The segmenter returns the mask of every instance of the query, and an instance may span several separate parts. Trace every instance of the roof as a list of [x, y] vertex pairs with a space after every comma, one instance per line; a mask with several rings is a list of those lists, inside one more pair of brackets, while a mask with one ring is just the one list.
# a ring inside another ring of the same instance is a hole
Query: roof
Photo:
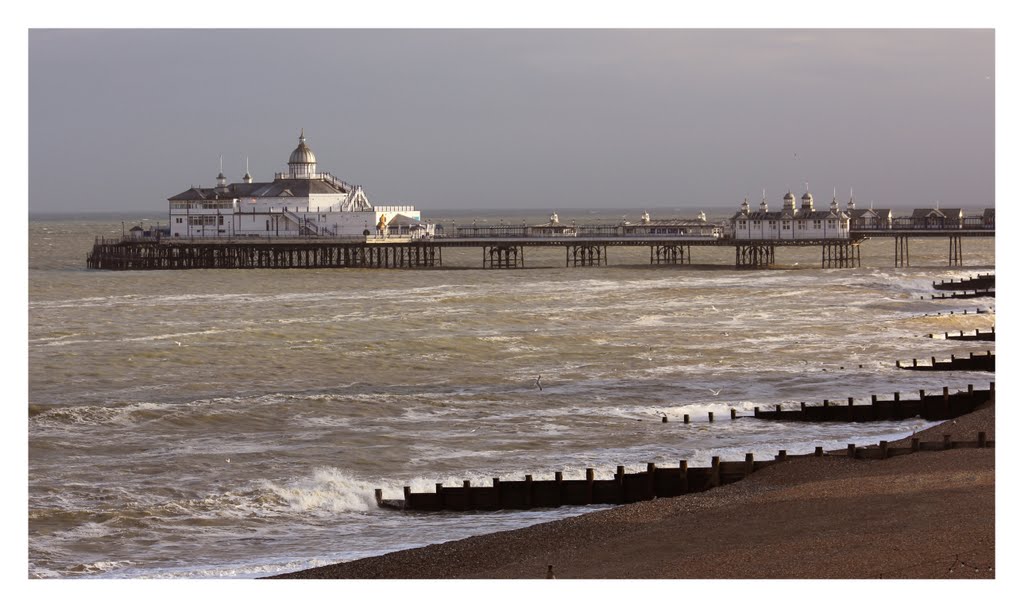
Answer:
[[867, 209], [859, 209], [847, 210], [846, 213], [852, 218], [860, 218], [865, 216], [874, 215], [880, 217], [891, 217], [892, 214], [891, 209], [875, 208], [869, 208]]
[[397, 214], [391, 218], [387, 225], [390, 226], [395, 226], [410, 225], [408, 226], [418, 225], [422, 223], [420, 221], [401, 214]]
[[919, 208], [913, 210], [911, 217], [916, 218], [939, 217], [943, 218], [952, 217], [962, 217], [963, 213], [962, 209], [956, 208]]
[[245, 197], [277, 197], [281, 196], [306, 197], [312, 194], [348, 194], [347, 190], [321, 179], [278, 179], [271, 182], [254, 182], [250, 183], [240, 182], [228, 184], [225, 189], [219, 191], [214, 188], [193, 187], [167, 199], [171, 201], [178, 200], [206, 200], [231, 199]]

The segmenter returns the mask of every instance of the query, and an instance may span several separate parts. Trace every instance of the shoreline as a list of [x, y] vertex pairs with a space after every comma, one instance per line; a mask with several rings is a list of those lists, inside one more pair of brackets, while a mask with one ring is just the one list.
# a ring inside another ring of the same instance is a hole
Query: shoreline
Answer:
[[[519, 529], [493, 533], [269, 577], [273, 578], [514, 579], [545, 578], [549, 564], [557, 578], [610, 579], [718, 579], [995, 578], [995, 449], [968, 449], [922, 452], [880, 460], [853, 460], [833, 451], [822, 458], [793, 460], [773, 465], [741, 481], [699, 493], [630, 504]], [[995, 440], [995, 405], [991, 401], [970, 413], [888, 444], [892, 447], [909, 447], [912, 438], [934, 442], [947, 433], [955, 440], [973, 440], [981, 430]]]

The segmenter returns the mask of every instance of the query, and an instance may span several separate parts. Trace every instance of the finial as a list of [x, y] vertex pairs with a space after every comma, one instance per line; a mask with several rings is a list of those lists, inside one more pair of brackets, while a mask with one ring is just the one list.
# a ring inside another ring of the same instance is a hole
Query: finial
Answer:
[[762, 200], [766, 200], [766, 190], [764, 187], [762, 190]]
[[219, 157], [219, 167], [220, 173], [223, 173], [223, 157], [221, 154]]
[[300, 128], [300, 139], [299, 137], [300, 143], [304, 143], [305, 142], [304, 133], [304, 128]]

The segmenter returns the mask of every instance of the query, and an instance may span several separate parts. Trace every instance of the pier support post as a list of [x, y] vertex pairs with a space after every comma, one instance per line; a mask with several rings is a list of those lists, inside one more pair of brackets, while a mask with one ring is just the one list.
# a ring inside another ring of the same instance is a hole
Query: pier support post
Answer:
[[949, 261], [948, 265], [951, 267], [963, 267], [962, 252], [962, 237], [959, 235], [951, 235], [949, 238]]
[[909, 240], [907, 235], [895, 235], [895, 250], [894, 263], [895, 267], [910, 267], [909, 244]]

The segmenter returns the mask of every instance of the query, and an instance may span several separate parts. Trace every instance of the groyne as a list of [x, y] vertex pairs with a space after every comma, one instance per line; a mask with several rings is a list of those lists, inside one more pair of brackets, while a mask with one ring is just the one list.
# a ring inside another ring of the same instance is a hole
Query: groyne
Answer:
[[995, 341], [995, 330], [993, 326], [990, 331], [986, 332], [976, 328], [973, 334], [960, 330], [959, 334], [946, 332], [940, 336], [939, 334], [928, 334], [928, 338], [936, 338], [940, 337], [947, 340], [972, 341]]
[[944, 361], [938, 360], [933, 356], [928, 363], [923, 363], [918, 359], [913, 359], [910, 366], [898, 360], [896, 362], [897, 368], [918, 371], [950, 371], [954, 370], [969, 371], [984, 371], [995, 372], [996, 367], [995, 356], [990, 350], [985, 354], [976, 354], [971, 352], [967, 358], [950, 355], [950, 361]]
[[[816, 447], [813, 453], [793, 455], [782, 449], [772, 460], [755, 460], [753, 453], [747, 453], [743, 461], [724, 461], [714, 455], [708, 467], [692, 467], [687, 460], [680, 460], [676, 467], [660, 467], [648, 462], [645, 471], [626, 473], [624, 465], [618, 465], [613, 479], [597, 479], [593, 468], [586, 469], [584, 479], [566, 479], [561, 471], [555, 472], [552, 479], [534, 479], [534, 475], [527, 475], [521, 480], [503, 480], [495, 476], [489, 486], [474, 486], [466, 479], [461, 486], [449, 487], [437, 482], [434, 492], [413, 492], [409, 486], [404, 487], [402, 498], [384, 497], [382, 489], [375, 489], [375, 501], [380, 508], [417, 511], [483, 511], [513, 509], [553, 508], [572, 505], [607, 504], [623, 504], [702, 491], [738, 481], [767, 466], [794, 458], [846, 457], [853, 458], [885, 458], [918, 451], [954, 449], [970, 447], [993, 447], [995, 443], [980, 432], [975, 441], [951, 441], [947, 435], [942, 442], [925, 442], [913, 440], [909, 448], [890, 448], [884, 440], [876, 446], [860, 447], [849, 443], [845, 453], [825, 453], [822, 447]], [[950, 393], [947, 386], [940, 395], [929, 395], [921, 389], [917, 400], [901, 400], [899, 392], [890, 400], [880, 400], [873, 394], [869, 404], [857, 405], [851, 397], [845, 405], [836, 405], [827, 400], [820, 406], [808, 406], [803, 402], [798, 410], [784, 410], [778, 404], [772, 412], [755, 408], [753, 418], [763, 420], [813, 422], [845, 421], [850, 422], [903, 419], [919, 416], [928, 420], [950, 419], [973, 411], [981, 405], [995, 398], [995, 382], [986, 390], [976, 390], [969, 384], [965, 392]], [[734, 409], [730, 411], [730, 421], [748, 419], [752, 416], [738, 416]], [[714, 414], [708, 412], [708, 423], [714, 423]], [[685, 416], [682, 423], [690, 424], [689, 416]]]
[[922, 441], [912, 437], [910, 447], [890, 447], [886, 440], [872, 446], [848, 445], [844, 452], [826, 453], [820, 446], [808, 454], [791, 454], [781, 449], [772, 460], [756, 460], [751, 452], [741, 461], [724, 461], [715, 455], [708, 467], [691, 467], [685, 459], [674, 467], [659, 467], [649, 462], [643, 472], [627, 473], [621, 464], [612, 479], [595, 479], [594, 469], [587, 469], [585, 479], [565, 479], [562, 472], [555, 472], [552, 479], [534, 479], [533, 475], [526, 475], [523, 480], [503, 480], [494, 477], [490, 486], [472, 486], [468, 479], [461, 486], [447, 487], [437, 483], [434, 492], [412, 492], [410, 487], [404, 487], [402, 499], [385, 498], [381, 489], [375, 489], [375, 501], [380, 508], [410, 511], [474, 511], [519, 510], [593, 504], [625, 504], [700, 492], [739, 481], [759, 470], [777, 463], [796, 459], [819, 458], [883, 459], [924, 451], [995, 447], [995, 441], [988, 438], [985, 432], [979, 432], [974, 440], [954, 441], [946, 434], [941, 441]]
[[939, 290], [950, 290], [954, 291], [965, 290], [983, 290], [995, 288], [995, 274], [982, 274], [964, 279], [958, 279], [944, 280], [937, 283], [933, 283], [933, 288]]

